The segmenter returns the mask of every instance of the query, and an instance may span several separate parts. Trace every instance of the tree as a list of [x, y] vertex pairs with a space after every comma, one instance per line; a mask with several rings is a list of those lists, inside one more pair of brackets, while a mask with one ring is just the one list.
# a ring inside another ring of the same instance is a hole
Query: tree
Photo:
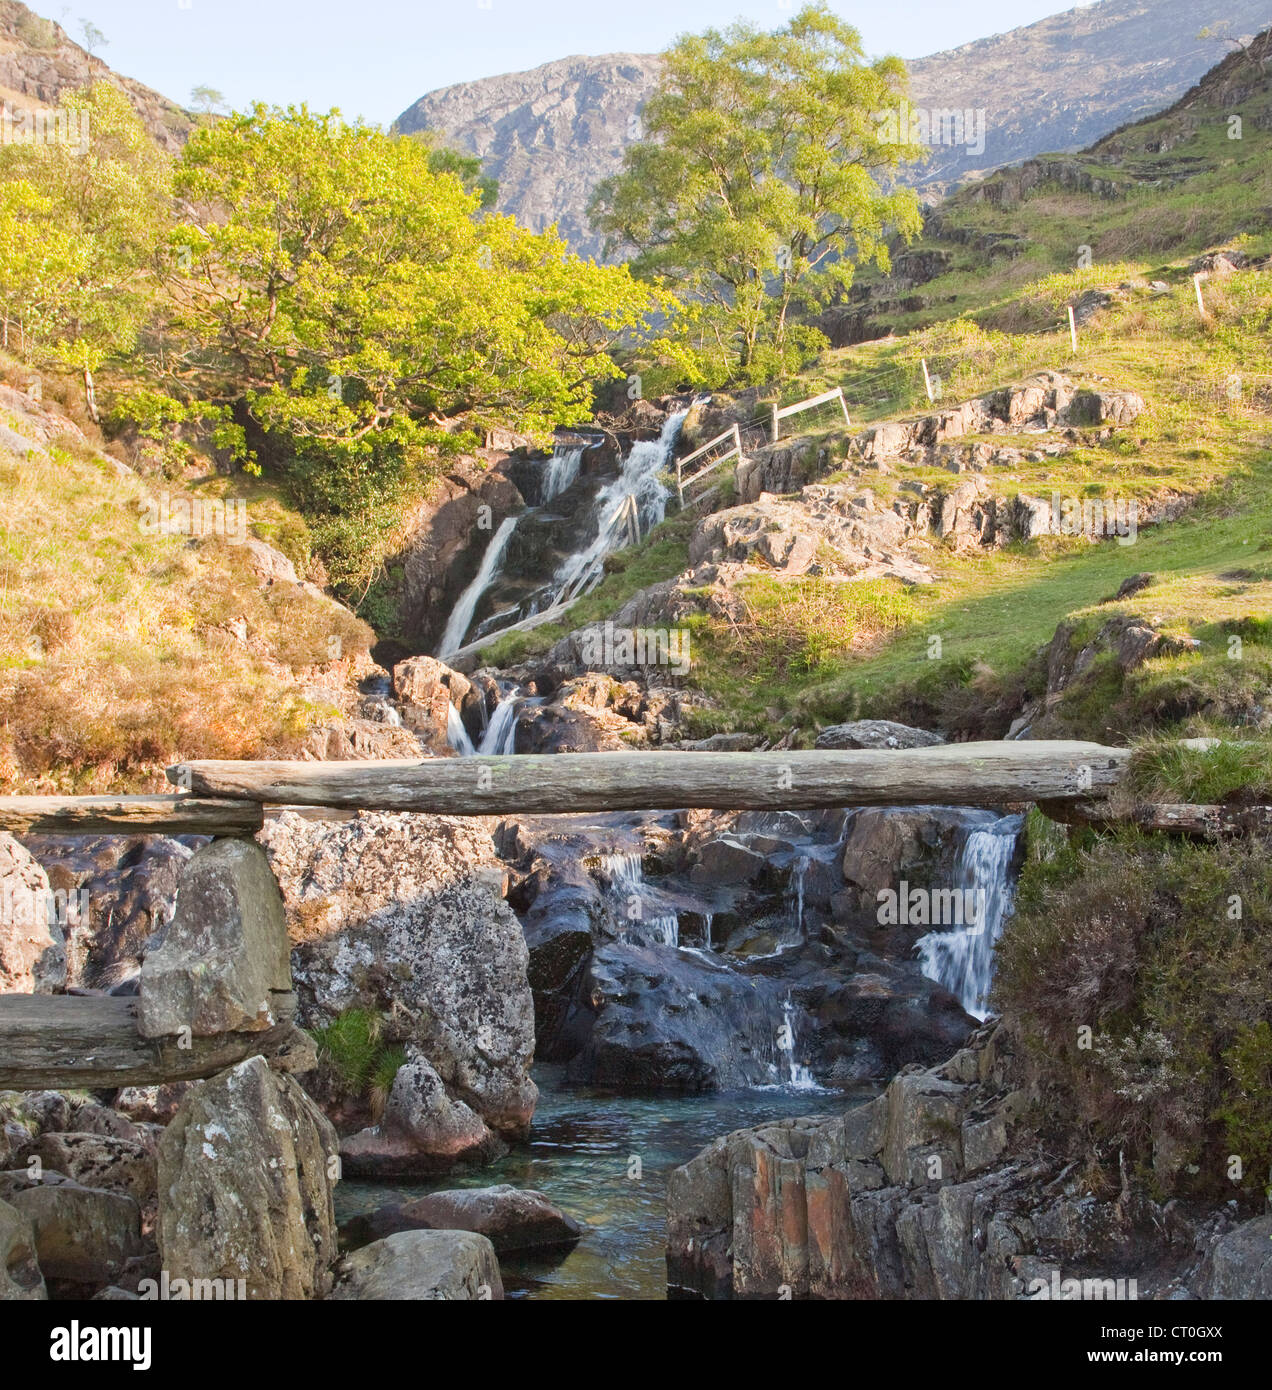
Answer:
[[190, 98], [192, 106], [204, 116], [209, 116], [224, 107], [225, 99], [222, 93], [217, 89], [208, 85], [198, 84], [191, 88]]
[[556, 234], [531, 235], [506, 216], [478, 215], [481, 199], [455, 172], [435, 169], [427, 144], [300, 108], [257, 108], [195, 131], [183, 152], [173, 183], [188, 215], [173, 237], [168, 333], [163, 362], [178, 392], [216, 404], [237, 403], [311, 514], [352, 517], [373, 530], [372, 515], [444, 454], [477, 444], [495, 424], [537, 435], [589, 418], [595, 384], [619, 374], [607, 351], [619, 336], [637, 328], [660, 298], [621, 267], [599, 267], [570, 254]]
[[87, 19], [81, 19], [80, 24], [84, 48], [92, 57], [100, 47], [108, 46], [109, 42], [102, 30]]
[[170, 162], [150, 138], [128, 98], [111, 83], [100, 82], [63, 98], [59, 137], [0, 147], [0, 218], [6, 255], [0, 258], [0, 298], [3, 302], [4, 338], [10, 343], [10, 324], [17, 324], [22, 353], [30, 360], [82, 372], [89, 413], [96, 417], [93, 374], [107, 356], [131, 351], [150, 309], [155, 288], [154, 261], [171, 223], [169, 186]]
[[594, 224], [608, 235], [611, 248], [634, 249], [633, 269], [639, 276], [674, 285], [693, 300], [687, 319], [692, 350], [684, 354], [687, 369], [712, 385], [738, 376], [755, 382], [788, 370], [825, 338], [793, 322], [793, 309], [823, 304], [851, 283], [854, 266], [871, 261], [887, 271], [891, 236], [913, 237], [922, 224], [916, 195], [891, 183], [900, 162], [922, 156], [921, 148], [891, 139], [883, 115], [898, 106], [906, 90], [905, 66], [895, 57], [866, 63], [858, 32], [819, 4], [804, 8], [783, 28], [769, 34], [745, 23], [679, 39], [665, 56], [664, 78], [643, 112], [645, 139], [627, 150], [622, 173], [602, 183], [589, 207]]

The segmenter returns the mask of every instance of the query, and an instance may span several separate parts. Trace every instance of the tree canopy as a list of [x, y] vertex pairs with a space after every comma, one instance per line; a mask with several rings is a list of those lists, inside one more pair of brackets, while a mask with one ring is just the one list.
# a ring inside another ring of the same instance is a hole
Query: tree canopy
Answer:
[[643, 139], [626, 151], [623, 172], [600, 184], [590, 209], [594, 224], [608, 235], [611, 248], [634, 250], [633, 269], [641, 277], [673, 286], [691, 300], [682, 355], [687, 371], [712, 385], [739, 378], [756, 381], [787, 371], [825, 338], [794, 322], [792, 309], [824, 304], [850, 284], [855, 266], [867, 262], [889, 267], [888, 242], [893, 236], [912, 237], [921, 227], [917, 196], [891, 179], [901, 161], [921, 156], [919, 147], [889, 141], [880, 114], [897, 105], [906, 91], [905, 65], [896, 57], [867, 62], [858, 32], [820, 4], [804, 8], [779, 30], [767, 33], [748, 23], [679, 38], [665, 56], [664, 76], [643, 111]]

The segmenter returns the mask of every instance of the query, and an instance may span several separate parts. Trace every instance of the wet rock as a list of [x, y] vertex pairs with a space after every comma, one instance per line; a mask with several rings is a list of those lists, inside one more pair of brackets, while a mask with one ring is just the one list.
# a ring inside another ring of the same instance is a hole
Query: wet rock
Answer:
[[637, 1091], [666, 1090], [698, 1092], [779, 1081], [777, 1040], [783, 1021], [783, 993], [772, 980], [741, 974], [686, 952], [614, 942], [598, 949], [592, 957], [585, 994], [588, 1009], [595, 1015], [585, 1047], [569, 1064], [570, 1080]]
[[131, 836], [30, 836], [25, 843], [45, 869], [56, 893], [63, 894], [69, 905], [79, 904], [78, 920], [73, 919], [67, 935], [67, 985], [111, 989], [136, 978], [149, 942], [170, 922], [180, 879], [196, 847], [207, 842], [201, 837]]
[[45, 1283], [37, 1258], [34, 1233], [30, 1220], [19, 1210], [7, 1202], [0, 1200], [0, 1301], [36, 1301], [48, 1299]]
[[0, 831], [0, 993], [50, 993], [62, 988], [66, 978], [65, 933], [57, 921], [48, 877], [33, 856], [11, 836]]
[[757, 878], [768, 866], [764, 856], [740, 841], [724, 836], [720, 836], [706, 842], [698, 852], [698, 861], [689, 875], [692, 882], [710, 885], [729, 885], [749, 882]]
[[553, 1204], [541, 1192], [501, 1185], [484, 1188], [436, 1192], [412, 1202], [381, 1207], [366, 1215], [353, 1218], [341, 1228], [341, 1240], [348, 1246], [362, 1245], [404, 1230], [466, 1230], [488, 1237], [498, 1255], [573, 1247], [582, 1236], [584, 1227]]
[[912, 748], [935, 746], [945, 741], [941, 734], [908, 726], [888, 720], [860, 720], [826, 728], [817, 735], [815, 746], [819, 749], [859, 749]]
[[352, 1253], [341, 1262], [339, 1281], [329, 1297], [334, 1300], [398, 1301], [403, 1300], [490, 1300], [503, 1298], [503, 1288], [494, 1248], [486, 1237], [465, 1231], [437, 1231], [411, 1230], [388, 1236]]
[[187, 866], [181, 885], [174, 918], [160, 946], [149, 953], [142, 966], [137, 1026], [145, 1037], [173, 1035], [188, 1027], [196, 1037], [226, 1032], [263, 1030], [277, 1023], [274, 995], [290, 993], [291, 984], [282, 900], [265, 854], [253, 841], [220, 840], [198, 851]]
[[160, 1141], [158, 1175], [160, 1202], [157, 1234], [163, 1267], [173, 1278], [246, 1280], [250, 1298], [264, 1299], [321, 1297], [330, 1287], [329, 1267], [337, 1250], [332, 1189], [336, 1171], [337, 1139], [332, 1125], [293, 1079], [271, 1071], [263, 1058], [256, 1056], [200, 1084], [182, 1105]]

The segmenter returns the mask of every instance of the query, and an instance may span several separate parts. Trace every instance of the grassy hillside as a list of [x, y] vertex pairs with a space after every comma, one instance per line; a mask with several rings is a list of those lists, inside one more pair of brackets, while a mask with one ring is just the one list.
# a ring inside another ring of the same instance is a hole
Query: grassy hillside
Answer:
[[[7, 502], [0, 516], [0, 788], [7, 792], [127, 789], [163, 786], [162, 766], [182, 757], [244, 757], [295, 753], [308, 727], [337, 717], [348, 702], [348, 667], [364, 655], [373, 634], [346, 610], [296, 583], [261, 581], [248, 547], [225, 535], [160, 534], [142, 527], [151, 500], [187, 496], [186, 487], [160, 478], [144, 479], [94, 447], [52, 400], [33, 405], [9, 389], [0, 404], [0, 486]], [[255, 513], [277, 522], [278, 509], [248, 503], [249, 535]], [[225, 491], [223, 479], [196, 489], [204, 497]]]

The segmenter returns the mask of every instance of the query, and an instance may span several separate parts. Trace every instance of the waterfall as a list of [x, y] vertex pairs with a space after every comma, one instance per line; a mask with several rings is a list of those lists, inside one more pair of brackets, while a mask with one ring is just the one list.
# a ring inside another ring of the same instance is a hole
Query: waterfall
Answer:
[[982, 1022], [988, 1016], [987, 999], [992, 980], [995, 946], [1011, 909], [1013, 893], [1009, 870], [1023, 822], [1020, 815], [1004, 816], [989, 826], [980, 825], [969, 828], [956, 856], [953, 887], [958, 891], [974, 893], [981, 907], [975, 922], [954, 929], [931, 931], [916, 943], [923, 973], [946, 987], [959, 998], [965, 1011]]
[[499, 526], [486, 550], [477, 574], [459, 597], [450, 615], [436, 654], [440, 660], [452, 655], [462, 647], [478, 603], [500, 571], [504, 555], [519, 518], [507, 517]]
[[787, 1074], [786, 1084], [797, 1090], [820, 1090], [809, 1067], [799, 1064], [796, 1058], [797, 1039], [795, 1021], [795, 1007], [789, 993], [782, 1007], [783, 1022], [778, 1034], [778, 1052]]
[[[644, 906], [650, 893], [643, 874], [642, 856], [633, 852], [602, 855], [600, 867], [608, 882], [612, 900], [611, 909], [618, 920], [620, 937], [626, 940], [635, 940], [637, 944], [659, 944], [672, 947], [679, 947], [679, 920], [675, 912], [644, 917]], [[633, 902], [638, 905], [638, 915], [632, 916], [629, 909]]]
[[488, 723], [477, 751], [483, 755], [504, 756], [515, 754], [516, 724], [516, 715], [521, 696], [520, 687], [514, 687], [511, 693], [503, 695]]
[[710, 912], [704, 912], [704, 921], [705, 946], [708, 951], [713, 950], [712, 934], [713, 920], [714, 914]]
[[687, 410], [668, 416], [658, 440], [635, 443], [622, 463], [619, 475], [598, 493], [594, 510], [595, 536], [588, 544], [568, 557], [558, 568], [553, 580], [555, 604], [589, 591], [603, 578], [605, 556], [620, 548], [628, 532], [629, 514], [624, 505], [634, 499], [642, 535], [663, 520], [669, 494], [658, 476], [668, 464]]
[[447, 738], [450, 746], [463, 756], [475, 756], [476, 750], [468, 734], [458, 710], [454, 704], [448, 704]]
[[541, 475], [538, 505], [545, 506], [571, 486], [578, 477], [585, 446], [566, 448], [558, 447], [546, 464]]
[[809, 862], [808, 855], [801, 855], [792, 871], [786, 893], [788, 909], [794, 921], [798, 938], [803, 941], [806, 935], [804, 918], [805, 910], [805, 885]]

